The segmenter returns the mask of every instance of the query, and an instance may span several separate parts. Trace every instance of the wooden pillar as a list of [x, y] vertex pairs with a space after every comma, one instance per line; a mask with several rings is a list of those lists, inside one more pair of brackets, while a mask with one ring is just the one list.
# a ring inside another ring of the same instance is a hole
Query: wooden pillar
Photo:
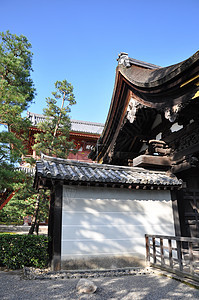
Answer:
[[169, 263], [172, 270], [173, 268], [173, 262], [172, 247], [172, 240], [170, 239], [168, 239], [169, 254]]
[[51, 192], [50, 199], [49, 215], [48, 220], [48, 232], [49, 242], [48, 246], [49, 258], [50, 266], [52, 262], [53, 252], [53, 231], [54, 215], [54, 202], [55, 197], [54, 192]]
[[175, 235], [177, 236], [181, 236], [181, 232], [180, 219], [179, 213], [178, 200], [178, 192], [175, 190], [171, 190], [171, 195], [172, 203], [173, 213], [174, 221]]
[[51, 196], [51, 203], [49, 219], [49, 235], [51, 238], [51, 254], [52, 252], [51, 259], [51, 269], [54, 271], [59, 271], [61, 268], [61, 245], [62, 225], [62, 207], [63, 189], [63, 185], [60, 183], [56, 183], [54, 186], [54, 191]]
[[150, 245], [149, 236], [148, 238], [147, 234], [145, 234], [145, 238], [146, 250], [146, 261], [148, 266], [150, 266], [150, 246], [149, 243]]

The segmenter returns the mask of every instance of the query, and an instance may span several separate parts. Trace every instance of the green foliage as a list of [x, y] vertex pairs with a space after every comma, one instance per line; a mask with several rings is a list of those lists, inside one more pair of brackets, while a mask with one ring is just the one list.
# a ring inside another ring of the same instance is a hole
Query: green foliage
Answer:
[[26, 37], [22, 35], [18, 36], [7, 31], [6, 33], [1, 32], [0, 35], [0, 99], [0, 103], [4, 105], [4, 112], [5, 116], [4, 120], [10, 119], [9, 115], [11, 110], [7, 110], [11, 108], [13, 114], [13, 111], [18, 113], [26, 109], [29, 103], [33, 100], [35, 91], [33, 85], [33, 83], [30, 77], [30, 71], [32, 71], [32, 58], [31, 45], [28, 41]]
[[30, 76], [32, 60], [32, 53], [30, 50], [31, 46], [26, 37], [22, 35], [18, 36], [7, 31], [6, 33], [1, 32], [0, 35], [0, 191], [10, 188], [13, 182], [16, 183], [16, 178], [18, 173], [15, 172], [15, 163], [20, 162], [22, 154], [25, 154], [25, 149], [24, 144], [28, 138], [28, 129], [30, 125], [30, 121], [26, 118], [21, 117], [23, 112], [33, 100], [35, 93], [35, 91], [32, 80]]
[[21, 177], [21, 174], [18, 172], [17, 171], [15, 172], [14, 166], [5, 162], [1, 162], [3, 163], [0, 163], [0, 191], [4, 191], [2, 190], [7, 189], [12, 190], [13, 188], [14, 183]]
[[[15, 184], [15, 187], [17, 190], [15, 194], [12, 198], [3, 208], [0, 212], [0, 221], [6, 224], [10, 224], [13, 222], [17, 224], [23, 224], [23, 218], [29, 215], [31, 216], [34, 215], [38, 194], [33, 187], [33, 178], [21, 172], [18, 173], [22, 176], [24, 174], [24, 177], [22, 181]], [[45, 220], [48, 216], [49, 206], [49, 202], [48, 197], [49, 191], [45, 191], [41, 190], [39, 193], [40, 199], [40, 211], [38, 217], [39, 221]]]
[[10, 269], [17, 269], [21, 268], [25, 266], [30, 266], [38, 268], [42, 268], [47, 267], [49, 258], [48, 253], [48, 237], [42, 235], [38, 236], [34, 235], [1, 234], [0, 235], [0, 265], [5, 266]]
[[[55, 86], [56, 91], [52, 92], [53, 98], [46, 97], [47, 107], [44, 111], [44, 115], [46, 116], [46, 120], [37, 125], [42, 131], [36, 134], [35, 135], [35, 144], [33, 147], [36, 151], [39, 156], [41, 151], [45, 154], [62, 158], [66, 158], [70, 152], [76, 153], [73, 141], [69, 141], [69, 134], [71, 125], [70, 120], [69, 114], [71, 110], [70, 107], [76, 103], [74, 94], [73, 93], [73, 86], [65, 80], [61, 81], [56, 81]], [[61, 102], [60, 106], [58, 106], [60, 100]]]

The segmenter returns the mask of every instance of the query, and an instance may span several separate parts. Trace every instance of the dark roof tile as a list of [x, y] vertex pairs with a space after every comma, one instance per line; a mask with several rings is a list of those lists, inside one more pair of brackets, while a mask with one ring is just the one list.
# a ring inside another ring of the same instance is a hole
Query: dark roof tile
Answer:
[[36, 176], [46, 178], [65, 180], [72, 182], [103, 183], [107, 183], [123, 185], [123, 184], [130, 185], [138, 185], [142, 186], [146, 185], [151, 186], [165, 186], [170, 187], [177, 186], [181, 186], [181, 181], [174, 176], [162, 171], [155, 171], [147, 170], [142, 168], [134, 167], [128, 167], [108, 165], [104, 165], [93, 163], [89, 163], [60, 159], [42, 155], [42, 159], [36, 163]]
[[[104, 127], [104, 124], [100, 123], [84, 121], [76, 120], [71, 120], [71, 131], [75, 132], [90, 133], [95, 134], [99, 134], [99, 136], [102, 132]], [[27, 116], [30, 120], [33, 126], [37, 126], [38, 123], [43, 122], [46, 118], [44, 115], [40, 114], [33, 113], [28, 111]]]

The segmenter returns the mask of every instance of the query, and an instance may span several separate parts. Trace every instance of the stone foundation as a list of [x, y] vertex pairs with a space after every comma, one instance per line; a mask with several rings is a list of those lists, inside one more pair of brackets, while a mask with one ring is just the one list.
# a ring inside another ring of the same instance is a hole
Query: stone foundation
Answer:
[[72, 259], [62, 260], [61, 265], [61, 269], [64, 270], [83, 270], [106, 269], [129, 268], [140, 267], [144, 267], [146, 266], [146, 262], [144, 257], [142, 258], [127, 256], [123, 256], [125, 257], [95, 257], [84, 259], [86, 258], [76, 259]]

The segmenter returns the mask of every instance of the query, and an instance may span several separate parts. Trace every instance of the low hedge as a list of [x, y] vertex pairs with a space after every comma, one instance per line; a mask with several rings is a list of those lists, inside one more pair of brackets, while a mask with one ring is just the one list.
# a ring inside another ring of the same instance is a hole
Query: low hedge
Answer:
[[43, 235], [27, 235], [0, 233], [0, 266], [4, 266], [10, 269], [19, 269], [24, 267], [24, 266], [40, 268], [43, 268], [48, 266], [49, 257], [48, 252], [48, 237]]

